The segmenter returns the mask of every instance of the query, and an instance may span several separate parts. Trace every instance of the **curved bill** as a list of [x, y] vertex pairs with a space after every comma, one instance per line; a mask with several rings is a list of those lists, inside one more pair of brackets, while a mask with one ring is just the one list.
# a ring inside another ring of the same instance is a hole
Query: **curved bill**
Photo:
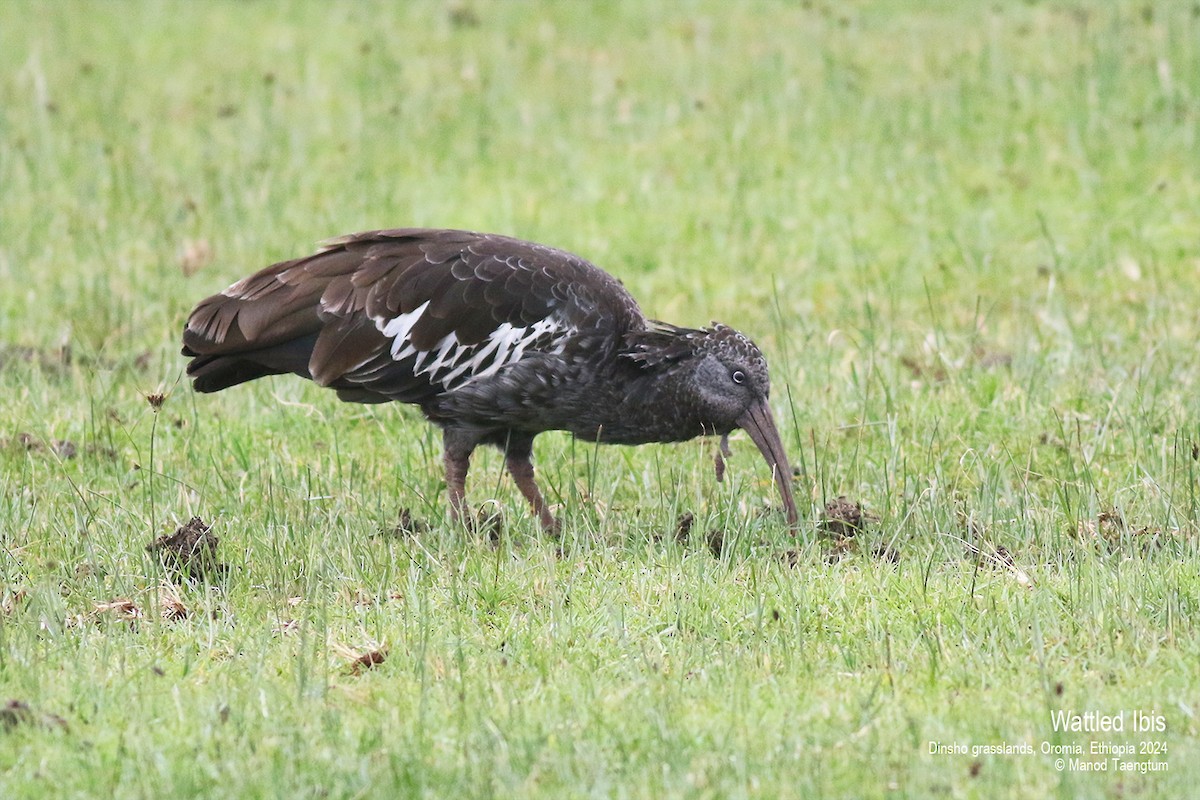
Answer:
[[774, 479], [782, 496], [786, 515], [789, 526], [794, 527], [798, 522], [798, 513], [792, 492], [791, 481], [792, 472], [769, 406], [765, 399], [749, 408], [737, 421], [737, 426], [746, 431], [758, 448], [773, 471]]

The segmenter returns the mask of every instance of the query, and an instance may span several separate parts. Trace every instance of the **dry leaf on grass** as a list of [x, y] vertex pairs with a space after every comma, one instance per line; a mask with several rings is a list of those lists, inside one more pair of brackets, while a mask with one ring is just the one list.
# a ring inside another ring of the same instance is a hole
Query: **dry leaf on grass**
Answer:
[[359, 674], [364, 670], [381, 664], [386, 660], [387, 654], [386, 649], [381, 649], [364, 653], [353, 661], [350, 667], [350, 672], [355, 675]]
[[173, 586], [164, 584], [159, 587], [158, 601], [161, 614], [164, 620], [172, 622], [186, 619], [189, 615], [189, 610]]
[[1032, 589], [1036, 584], [1032, 577], [1017, 565], [1013, 556], [1004, 546], [994, 546], [984, 542], [981, 548], [975, 548], [971, 546], [988, 564], [998, 569], [1004, 570], [1010, 573], [1019, 585], [1027, 589]]
[[22, 588], [14, 590], [6, 590], [0, 603], [0, 612], [6, 616], [13, 614], [16, 610], [24, 605], [28, 595], [26, 590]]
[[297, 620], [292, 619], [280, 620], [273, 628], [272, 632], [277, 635], [290, 635], [298, 630], [299, 624]]
[[131, 599], [120, 598], [104, 603], [98, 603], [94, 605], [93, 612], [97, 617], [108, 613], [117, 619], [133, 622], [144, 617], [143, 612]]
[[386, 660], [388, 652], [386, 645], [371, 646], [365, 651], [359, 651], [340, 644], [334, 643], [331, 647], [339, 656], [349, 660], [347, 674], [357, 676], [366, 670], [382, 664]]

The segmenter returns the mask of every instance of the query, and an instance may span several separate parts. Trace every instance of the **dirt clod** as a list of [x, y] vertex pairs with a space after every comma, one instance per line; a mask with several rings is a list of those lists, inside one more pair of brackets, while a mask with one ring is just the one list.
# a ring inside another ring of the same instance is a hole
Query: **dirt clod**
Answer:
[[449, 7], [447, 11], [447, 16], [453, 28], [476, 28], [480, 26], [481, 20], [476, 10], [469, 5], [465, 4], [454, 4]]
[[474, 531], [482, 536], [486, 536], [487, 540], [492, 547], [499, 547], [504, 531], [504, 523], [502, 514], [498, 508], [492, 509], [482, 508], [477, 514], [474, 526]]
[[1164, 543], [1164, 535], [1162, 529], [1149, 526], [1136, 527], [1128, 523], [1120, 511], [1114, 507], [1100, 512], [1095, 520], [1086, 520], [1079, 524], [1077, 534], [1082, 541], [1090, 541], [1106, 548], [1110, 553], [1122, 549], [1122, 545], [1130, 545], [1145, 553], [1162, 547]]
[[69, 440], [52, 440], [47, 444], [29, 432], [20, 432], [11, 438], [0, 438], [0, 447], [5, 448], [11, 447], [24, 450], [31, 453], [38, 453], [48, 450], [60, 459], [74, 459], [79, 451], [76, 444]]
[[834, 539], [830, 550], [826, 555], [825, 560], [827, 564], [833, 565], [853, 554], [856, 549], [856, 543], [853, 537], [847, 536], [841, 536]]
[[1099, 535], [1106, 539], [1110, 539], [1119, 538], [1122, 532], [1127, 529], [1127, 525], [1120, 511], [1115, 508], [1113, 508], [1100, 512], [1097, 519]]
[[48, 372], [61, 372], [72, 363], [72, 352], [69, 345], [65, 345], [55, 348], [38, 348], [26, 346], [0, 345], [0, 369], [4, 369], [11, 364], [33, 364]]
[[920, 382], [927, 380], [933, 383], [940, 383], [945, 381], [948, 376], [947, 371], [943, 365], [925, 357], [915, 357], [910, 355], [900, 356], [899, 362], [909, 370], [914, 380]]
[[1010, 352], [999, 350], [994, 350], [982, 347], [976, 347], [972, 354], [980, 367], [987, 369], [1002, 367], [1011, 367], [1013, 360], [1013, 356]]
[[872, 555], [876, 558], [880, 560], [889, 562], [893, 564], [899, 564], [900, 556], [898, 549], [889, 543], [884, 542], [877, 545], [872, 549]]
[[11, 729], [21, 724], [31, 724], [34, 720], [34, 715], [28, 704], [20, 700], [10, 699], [0, 708], [0, 723], [7, 729]]
[[803, 559], [803, 554], [800, 548], [791, 548], [780, 553], [778, 558], [787, 566], [793, 568], [799, 566]]
[[229, 567], [217, 560], [218, 538], [200, 517], [193, 517], [188, 523], [178, 528], [173, 534], [161, 536], [146, 547], [147, 551], [158, 554], [165, 568], [176, 577], [185, 580], [215, 580], [225, 575]]
[[715, 558], [720, 558], [724, 550], [726, 542], [725, 532], [721, 529], [713, 529], [707, 532], [706, 540], [708, 547]]
[[76, 457], [78, 450], [77, 445], [69, 440], [53, 440], [51, 443], [51, 451], [57, 456], [62, 459], [72, 459]]
[[675, 537], [676, 541], [680, 543], [685, 543], [688, 539], [694, 523], [694, 514], [688, 510], [679, 516], [676, 524]]
[[66, 720], [56, 714], [35, 712], [26, 702], [15, 699], [9, 699], [0, 706], [0, 730], [10, 731], [20, 725], [40, 725], [44, 727], [64, 729], [68, 727]]
[[1042, 445], [1050, 447], [1067, 453], [1070, 449], [1069, 445], [1059, 436], [1049, 431], [1042, 431], [1038, 438], [1038, 443]]
[[361, 654], [352, 660], [348, 669], [349, 674], [354, 675], [360, 675], [364, 670], [369, 669], [384, 663], [387, 657], [387, 648], [382, 647], [376, 650], [372, 650]]
[[1003, 546], [996, 546], [990, 559], [997, 565], [1003, 568], [1011, 568], [1015, 566], [1015, 562], [1011, 553]]
[[840, 496], [835, 500], [829, 501], [826, 505], [819, 525], [820, 529], [838, 539], [852, 537], [867, 530], [867, 524], [871, 519], [869, 514], [865, 514], [861, 502], [853, 501], [844, 496]]
[[[827, 564], [834, 565], [858, 549], [855, 537], [867, 531], [869, 522], [875, 519], [871, 514], [865, 512], [861, 502], [851, 500], [844, 496], [840, 496], [834, 500], [827, 502], [818, 524], [818, 530], [832, 539], [832, 546], [825, 558]], [[877, 552], [877, 557], [885, 557]]]
[[406, 538], [426, 533], [429, 529], [429, 524], [414, 516], [408, 507], [403, 507], [399, 510], [396, 524], [390, 529], [380, 530], [380, 535], [397, 538]]
[[[74, 441], [62, 439], [43, 440], [27, 432], [20, 432], [12, 437], [0, 437], [0, 449], [12, 448], [35, 454], [49, 453], [62, 460], [68, 460], [76, 458], [79, 454], [80, 448]], [[89, 445], [84, 448], [85, 452], [115, 459], [118, 455], [109, 448], [104, 448], [94, 445]]]

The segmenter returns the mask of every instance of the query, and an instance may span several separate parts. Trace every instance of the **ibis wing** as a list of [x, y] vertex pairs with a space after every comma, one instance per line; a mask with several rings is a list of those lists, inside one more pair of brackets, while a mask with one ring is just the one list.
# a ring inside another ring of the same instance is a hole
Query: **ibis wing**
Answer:
[[[404, 229], [357, 234], [334, 240], [315, 256], [273, 265], [202, 302], [190, 317], [183, 337], [198, 389], [210, 391], [271, 372], [294, 372], [340, 390], [345, 399], [419, 402], [495, 372], [528, 354], [560, 351], [572, 334], [581, 330], [611, 329], [615, 337], [642, 324], [640, 309], [618, 281], [586, 261], [567, 252], [506, 237], [459, 231]], [[220, 364], [231, 374], [213, 376]]]

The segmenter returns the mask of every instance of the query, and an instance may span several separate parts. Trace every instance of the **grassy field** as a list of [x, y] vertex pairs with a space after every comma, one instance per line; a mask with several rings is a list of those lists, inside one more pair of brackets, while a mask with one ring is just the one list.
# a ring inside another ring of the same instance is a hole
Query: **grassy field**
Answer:
[[[0, 704], [0, 797], [913, 797], [1187, 797], [1200, 781], [1200, 309], [1200, 6], [1187, 2], [536, 3], [5, 3], [0, 18]], [[537, 442], [543, 486], [566, 519], [561, 542], [540, 534], [494, 452], [477, 457], [470, 500], [503, 513], [500, 538], [455, 531], [446, 521], [438, 436], [411, 408], [350, 406], [299, 379], [272, 379], [217, 395], [194, 396], [183, 377], [178, 336], [191, 305], [246, 273], [342, 232], [405, 225], [490, 229], [578, 251], [622, 278], [651, 316], [687, 325], [718, 319], [751, 333], [768, 355], [804, 520], [795, 535], [763, 507], [778, 501], [760, 457], [741, 436], [725, 483], [713, 481], [712, 443], [597, 449], [551, 433]], [[226, 570], [183, 581], [145, 546], [196, 516], [212, 526]], [[1055, 711], [1123, 715], [1122, 733], [1055, 732]], [[841, 537], [824, 509], [841, 495], [866, 510], [861, 530]], [[1091, 753], [1091, 741], [1134, 746], [1116, 761]], [[1139, 713], [1163, 720], [1165, 731], [1133, 731]], [[403, 508], [429, 530], [394, 530]], [[1032, 748], [1032, 754], [971, 751], [996, 744]], [[695, 515], [690, 537], [676, 536], [681, 514]]]

